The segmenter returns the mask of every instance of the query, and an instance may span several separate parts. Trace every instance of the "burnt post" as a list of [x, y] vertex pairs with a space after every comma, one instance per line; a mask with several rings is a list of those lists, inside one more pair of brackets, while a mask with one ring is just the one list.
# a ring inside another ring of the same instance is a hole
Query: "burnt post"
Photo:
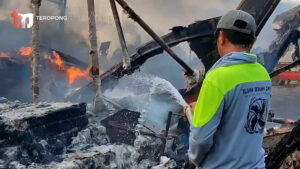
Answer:
[[192, 87], [197, 85], [200, 80], [200, 77], [199, 72], [194, 71], [194, 70], [187, 65], [162, 39], [150, 28], [150, 26], [145, 23], [135, 12], [124, 0], [116, 0], [123, 9], [128, 13], [129, 17], [139, 24], [160, 46], [180, 65], [182, 66], [185, 72], [186, 79], [188, 83], [188, 88], [192, 88]]
[[93, 81], [93, 85], [95, 93], [94, 102], [94, 108], [93, 112], [95, 113], [101, 110], [103, 106], [103, 102], [101, 98], [101, 83], [99, 75], [100, 71], [99, 70], [99, 61], [97, 47], [97, 43], [96, 26], [95, 15], [94, 0], [87, 0], [88, 13], [89, 25], [89, 31], [90, 49], [90, 53], [89, 51], [90, 59], [90, 67], [91, 65], [90, 72], [90, 76], [92, 77]]
[[295, 50], [293, 60], [295, 61], [296, 60], [300, 60], [300, 52], [299, 45], [298, 41], [300, 37], [300, 31], [298, 31], [298, 37], [293, 43], [295, 46]]
[[[67, 0], [48, 0], [48, 1], [53, 3], [57, 5], [58, 5], [58, 6], [60, 10], [60, 16], [65, 16], [66, 14], [66, 12]], [[64, 27], [65, 21], [63, 20], [62, 19], [59, 23], [59, 30], [63, 32], [64, 32]]]
[[170, 112], [168, 114], [168, 118], [166, 123], [166, 127], [163, 138], [162, 139], [162, 144], [160, 150], [160, 154], [162, 155], [164, 154], [167, 140], [170, 127], [171, 123], [172, 115], [174, 113]]
[[40, 60], [39, 49], [39, 24], [36, 16], [40, 15], [39, 14], [39, 8], [41, 4], [41, 0], [31, 0], [31, 8], [33, 15], [32, 37], [31, 46], [32, 46], [31, 61], [32, 76], [31, 80], [32, 88], [32, 94], [33, 102], [35, 103], [39, 101], [39, 64]]
[[[67, 0], [62, 0], [62, 5], [60, 5], [60, 14], [61, 16], [65, 16], [66, 14], [66, 10]], [[63, 20], [61, 21], [60, 21], [59, 25], [59, 29], [64, 32], [64, 27], [65, 21]]]
[[131, 62], [130, 57], [129, 57], [126, 43], [124, 35], [120, 21], [118, 11], [115, 2], [115, 0], [110, 0], [110, 2], [114, 19], [117, 30], [120, 43], [122, 49], [123, 57], [123, 68], [126, 69], [131, 67]]

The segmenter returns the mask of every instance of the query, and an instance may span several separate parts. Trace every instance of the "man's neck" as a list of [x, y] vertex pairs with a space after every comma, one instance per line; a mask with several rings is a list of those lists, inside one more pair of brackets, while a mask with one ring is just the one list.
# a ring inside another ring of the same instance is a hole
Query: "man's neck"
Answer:
[[223, 56], [220, 57], [222, 57], [228, 55], [229, 53], [236, 52], [250, 52], [250, 48], [241, 47], [237, 46], [230, 46], [232, 47], [228, 47], [226, 51], [225, 51]]

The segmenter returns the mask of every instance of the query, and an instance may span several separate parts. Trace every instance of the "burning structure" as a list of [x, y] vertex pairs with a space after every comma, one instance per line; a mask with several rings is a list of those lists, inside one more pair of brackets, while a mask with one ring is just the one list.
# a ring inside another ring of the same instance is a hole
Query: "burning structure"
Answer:
[[[122, 0], [117, 0], [121, 7], [155, 39], [138, 48], [136, 53], [129, 57], [126, 44], [121, 25], [118, 21], [118, 14], [115, 7], [115, 1], [110, 1], [112, 6], [124, 58], [122, 63], [116, 65], [104, 72], [97, 68], [97, 44], [95, 44], [93, 11], [93, 1], [88, 0], [89, 6], [91, 49], [89, 53], [93, 61], [91, 66], [62, 52], [39, 45], [39, 50], [41, 58], [40, 69], [41, 73], [40, 78], [46, 78], [40, 81], [40, 99], [50, 101], [74, 101], [91, 103], [95, 94], [95, 84], [97, 89], [101, 89], [96, 79], [101, 78], [101, 87], [106, 108], [100, 113], [92, 113], [93, 109], [91, 105], [66, 103], [48, 103], [28, 104], [17, 102], [9, 102], [5, 99], [0, 100], [0, 130], [0, 163], [0, 168], [130, 168], [189, 168], [187, 156], [188, 121], [180, 113], [185, 103], [195, 101], [201, 86], [201, 76], [180, 59], [170, 48], [182, 42], [188, 41], [190, 47], [202, 61], [206, 71], [215, 63], [218, 57], [214, 38], [214, 34], [219, 17], [197, 22], [185, 27], [174, 27], [171, 33], [160, 37]], [[285, 14], [280, 16], [275, 21], [278, 37], [270, 47], [268, 52], [261, 54], [264, 66], [268, 69], [272, 77], [294, 66], [299, 64], [299, 6]], [[165, 50], [185, 69], [185, 75], [192, 77], [198, 77], [188, 81], [191, 87], [187, 90], [180, 90], [180, 94], [168, 81], [154, 77], [141, 77], [133, 73], [150, 58]], [[10, 53], [0, 53], [0, 74], [3, 78], [8, 72], [13, 74], [6, 81], [0, 81], [0, 86], [14, 86], [14, 79], [20, 78], [27, 72], [28, 85], [30, 85], [30, 56], [33, 50], [31, 47], [25, 47]], [[271, 153], [267, 160], [269, 168], [279, 168], [286, 156], [292, 153], [299, 144], [298, 136], [299, 130], [297, 126], [292, 132], [285, 132], [269, 134], [265, 140], [265, 148]], [[280, 1], [276, 0], [243, 0], [237, 8], [249, 12], [254, 16], [258, 25], [257, 36]], [[293, 58], [294, 62], [273, 72], [273, 70], [291, 42], [295, 47]], [[14, 100], [10, 96], [12, 91], [17, 92], [18, 84], [14, 87], [8, 88], [0, 87], [0, 93], [9, 100]], [[107, 55], [107, 44], [101, 44], [101, 55]], [[30, 96], [30, 92], [20, 93], [26, 101]], [[79, 90], [69, 90], [68, 84], [72, 85]], [[270, 121], [285, 122], [279, 119], [270, 118]], [[127, 89], [119, 88], [119, 86], [127, 86]], [[51, 72], [56, 72], [55, 76], [51, 76]], [[18, 67], [17, 71], [13, 71], [15, 67]], [[277, 156], [278, 152], [285, 152]], [[93, 84], [88, 82], [93, 79]], [[274, 146], [281, 140], [277, 147]], [[150, 114], [155, 118], [151, 118]]]
[[[49, 99], [55, 99], [62, 100], [64, 96], [62, 95], [55, 95], [59, 93], [59, 86], [67, 88], [68, 84], [73, 84], [76, 80], [81, 79], [81, 83], [86, 81], [82, 79], [89, 79], [88, 64], [81, 61], [68, 55], [63, 54], [62, 52], [51, 49], [47, 49], [46, 47], [40, 46], [40, 51], [42, 55], [41, 62], [42, 67], [41, 74], [42, 72], [41, 78], [45, 77], [46, 80], [42, 79], [40, 84], [42, 88], [41, 89], [42, 100]], [[21, 84], [15, 83], [15, 79], [26, 79], [23, 76], [27, 75], [30, 76], [30, 56], [32, 51], [32, 47], [23, 47], [18, 50], [10, 53], [2, 53], [1, 63], [1, 74], [4, 78], [6, 74], [11, 74], [7, 79], [0, 82], [2, 87], [0, 89], [3, 96], [9, 99], [15, 99], [9, 97], [16, 96], [12, 93], [18, 93], [18, 98], [22, 101], [30, 101], [30, 91], [23, 90], [19, 87], [25, 87], [30, 84], [29, 78], [25, 84]], [[54, 97], [50, 95], [54, 94]]]

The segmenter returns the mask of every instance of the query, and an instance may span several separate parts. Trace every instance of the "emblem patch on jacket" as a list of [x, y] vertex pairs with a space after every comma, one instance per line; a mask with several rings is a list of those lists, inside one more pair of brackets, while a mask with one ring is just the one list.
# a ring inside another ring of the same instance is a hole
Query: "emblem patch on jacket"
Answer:
[[247, 117], [247, 121], [245, 125], [245, 128], [247, 132], [251, 134], [258, 133], [263, 133], [267, 118], [268, 100], [254, 97], [253, 99], [252, 97], [249, 107], [249, 111]]

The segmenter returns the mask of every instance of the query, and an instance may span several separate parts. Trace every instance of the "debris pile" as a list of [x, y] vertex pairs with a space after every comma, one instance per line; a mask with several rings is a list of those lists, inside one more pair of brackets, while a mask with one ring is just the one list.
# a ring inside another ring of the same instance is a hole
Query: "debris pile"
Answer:
[[[164, 167], [182, 165], [186, 164], [185, 159], [177, 162], [164, 156], [178, 155], [177, 147], [185, 147], [176, 141], [174, 132], [172, 133], [174, 127], [177, 131], [178, 120], [177, 116], [173, 117], [171, 123], [170, 136], [165, 136], [164, 130], [169, 112], [179, 113], [184, 103], [181, 96], [175, 88], [167, 81], [156, 77], [148, 76], [129, 76], [120, 81], [120, 85], [105, 94], [108, 96], [118, 96], [114, 94], [126, 86], [126, 92], [117, 97], [109, 98], [123, 108], [122, 110], [111, 107], [104, 116], [101, 114], [93, 114], [90, 110], [90, 106], [86, 109], [86, 104], [58, 103], [49, 103], [29, 104], [17, 102], [9, 102], [0, 104], [1, 132], [4, 136], [1, 140], [0, 148], [1, 154], [0, 168], [79, 168], [85, 167], [94, 168], [148, 168], [153, 166]], [[180, 155], [187, 157], [184, 153]], [[138, 104], [131, 104], [136, 101]], [[181, 138], [180, 133], [177, 137]], [[148, 118], [152, 116], [156, 118]]]
[[9, 102], [0, 105], [0, 133], [1, 137], [0, 146], [0, 155], [1, 157], [0, 166], [4, 168], [14, 160], [20, 161], [23, 165], [28, 165], [33, 162], [40, 163], [45, 163], [60, 160], [56, 155], [64, 153], [66, 146], [70, 145], [72, 140], [71, 138], [77, 135], [78, 132], [87, 126], [88, 120], [86, 113], [86, 104], [83, 103], [74, 105], [70, 103], [51, 103], [28, 104], [16, 102]]

